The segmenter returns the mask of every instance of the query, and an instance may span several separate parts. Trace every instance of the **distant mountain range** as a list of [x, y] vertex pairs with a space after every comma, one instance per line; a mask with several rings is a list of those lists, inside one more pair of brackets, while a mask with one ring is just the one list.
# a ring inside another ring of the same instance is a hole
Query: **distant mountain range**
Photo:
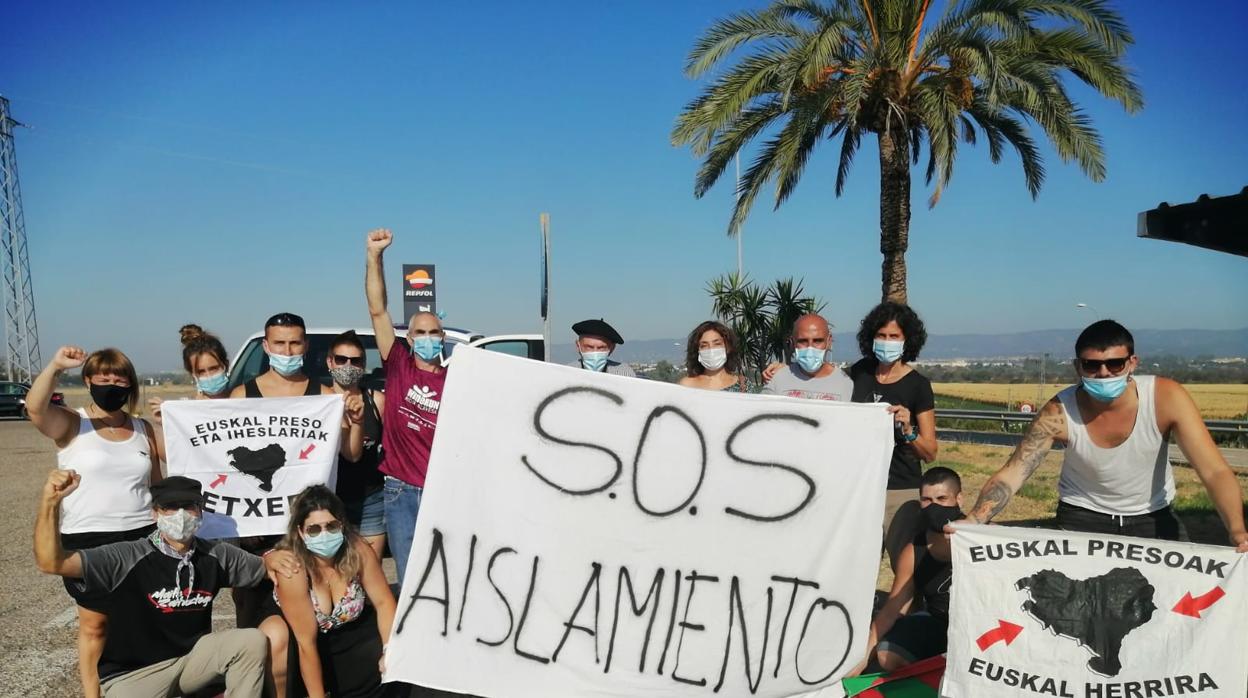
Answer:
[[[930, 360], [951, 359], [984, 359], [1041, 355], [1046, 352], [1055, 358], [1073, 356], [1073, 346], [1080, 329], [1057, 329], [1001, 334], [930, 335], [921, 358]], [[1135, 330], [1136, 352], [1142, 356], [1172, 355], [1191, 358], [1197, 356], [1248, 357], [1248, 328], [1232, 330]], [[625, 362], [642, 363], [666, 360], [681, 364], [684, 359], [684, 338], [629, 341], [618, 347], [612, 358]], [[857, 355], [853, 333], [835, 333], [834, 338], [834, 354], [839, 361], [847, 361]], [[554, 359], [568, 363], [577, 357], [573, 343], [553, 346]]]

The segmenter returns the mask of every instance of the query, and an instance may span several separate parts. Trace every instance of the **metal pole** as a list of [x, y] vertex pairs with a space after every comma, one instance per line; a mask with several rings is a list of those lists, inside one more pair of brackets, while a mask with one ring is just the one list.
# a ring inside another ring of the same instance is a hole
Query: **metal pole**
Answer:
[[[736, 235], [737, 251], [737, 275], [738, 279], [742, 279], [743, 269], [743, 252], [742, 247], [743, 243], [742, 239], [743, 235], [743, 231], [739, 228]], [[740, 155], [738, 151], [735, 158], [736, 178], [735, 201], [739, 206], [740, 194]]]
[[1043, 403], [1043, 392], [1045, 387], [1047, 362], [1049, 355], [1048, 353], [1044, 353], [1041, 358], [1040, 375], [1040, 384], [1037, 391], [1037, 396], [1036, 407], [1038, 413]]
[[540, 310], [543, 326], [544, 357], [547, 362], [552, 361], [551, 330], [549, 312], [549, 284], [550, 280], [549, 267], [550, 248], [549, 225], [549, 213], [540, 213], [540, 222], [542, 247], [541, 260], [541, 295]]

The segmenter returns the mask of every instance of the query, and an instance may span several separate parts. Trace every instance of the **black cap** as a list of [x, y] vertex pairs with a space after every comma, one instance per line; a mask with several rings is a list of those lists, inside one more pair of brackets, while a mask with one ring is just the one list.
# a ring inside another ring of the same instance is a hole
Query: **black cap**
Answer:
[[602, 319], [589, 319], [575, 323], [572, 327], [573, 332], [579, 337], [588, 335], [601, 337], [608, 341], [618, 345], [624, 343], [623, 339], [613, 327]]
[[203, 499], [200, 482], [184, 476], [173, 476], [164, 479], [150, 487], [153, 507], [172, 508], [171, 505], [188, 504], [202, 505]]

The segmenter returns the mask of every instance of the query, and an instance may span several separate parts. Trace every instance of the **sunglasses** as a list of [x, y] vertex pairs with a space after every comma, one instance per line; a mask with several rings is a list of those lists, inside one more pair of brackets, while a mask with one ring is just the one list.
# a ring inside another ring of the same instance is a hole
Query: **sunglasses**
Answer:
[[1108, 368], [1111, 373], [1117, 374], [1124, 370], [1131, 357], [1123, 357], [1100, 360], [1094, 359], [1079, 359], [1077, 360], [1083, 372], [1089, 374], [1097, 374], [1102, 366]]
[[354, 366], [363, 368], [365, 364], [365, 357], [361, 356], [347, 356], [339, 354], [333, 354], [332, 358], [334, 365], [341, 366], [349, 363]]
[[293, 326], [306, 329], [305, 322], [301, 316], [291, 313], [284, 312], [275, 315], [269, 318], [265, 323], [265, 327], [276, 326]]
[[311, 524], [304, 527], [304, 530], [307, 535], [314, 537], [320, 535], [323, 529], [328, 533], [333, 534], [341, 532], [343, 527], [341, 522], [337, 521], [333, 521], [325, 524]]

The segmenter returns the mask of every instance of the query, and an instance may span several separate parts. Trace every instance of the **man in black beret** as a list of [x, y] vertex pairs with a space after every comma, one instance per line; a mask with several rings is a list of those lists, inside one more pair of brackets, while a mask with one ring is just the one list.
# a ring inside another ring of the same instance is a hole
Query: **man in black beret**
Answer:
[[576, 323], [571, 327], [578, 337], [576, 344], [580, 359], [567, 365], [576, 366], [589, 370], [630, 377], [636, 377], [633, 369], [626, 364], [608, 359], [618, 344], [622, 344], [624, 340], [612, 326], [600, 318], [584, 320]]
[[[180, 475], [166, 478], [151, 486], [152, 512], [158, 528], [148, 538], [109, 544], [85, 550], [63, 550], [58, 532], [61, 500], [76, 490], [83, 477], [72, 470], [52, 470], [43, 489], [35, 526], [34, 554], [41, 572], [62, 576], [84, 593], [97, 595], [108, 618], [108, 634], [98, 666], [102, 696], [175, 695], [197, 692], [224, 682], [228, 696], [262, 696], [269, 656], [268, 641], [259, 629], [241, 629], [212, 632], [212, 610], [214, 597], [223, 587], [254, 586], [266, 577], [265, 561], [230, 544], [195, 537], [201, 521], [203, 499], [200, 482]], [[301, 572], [292, 556], [274, 553], [267, 562], [288, 577]]]

